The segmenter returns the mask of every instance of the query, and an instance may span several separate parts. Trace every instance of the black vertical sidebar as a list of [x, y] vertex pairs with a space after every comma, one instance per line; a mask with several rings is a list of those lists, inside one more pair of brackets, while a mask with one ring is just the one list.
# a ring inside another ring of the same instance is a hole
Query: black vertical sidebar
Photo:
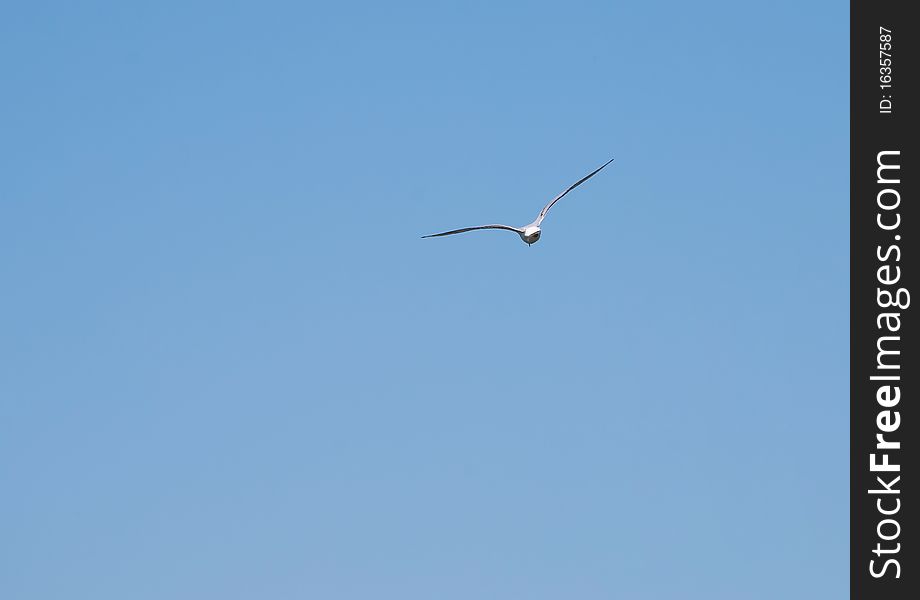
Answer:
[[920, 369], [914, 349], [917, 330], [914, 302], [920, 302], [920, 289], [916, 288], [920, 263], [917, 259], [918, 214], [916, 133], [914, 112], [920, 111], [915, 82], [920, 70], [915, 57], [920, 23], [908, 18], [909, 2], [856, 0], [851, 3], [850, 43], [851, 145], [850, 156], [850, 268], [851, 330], [850, 371], [850, 525], [851, 529], [850, 570], [851, 598], [873, 600], [917, 598], [906, 591], [920, 589], [920, 566], [917, 562], [919, 537], [916, 531], [920, 497], [905, 490], [918, 488], [920, 475], [913, 448], [920, 443], [917, 424], [920, 413], [914, 406], [920, 401]]

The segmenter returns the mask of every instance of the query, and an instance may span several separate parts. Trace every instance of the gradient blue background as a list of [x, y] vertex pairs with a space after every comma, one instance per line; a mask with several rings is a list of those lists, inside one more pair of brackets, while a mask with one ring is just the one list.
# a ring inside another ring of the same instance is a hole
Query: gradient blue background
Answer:
[[[848, 590], [848, 13], [838, 2], [598, 2], [533, 3], [81, 2], [6, 4], [0, 19], [0, 327], [0, 596], [11, 599], [485, 599], [842, 598]], [[541, 241], [530, 249], [506, 231], [421, 241], [421, 234], [490, 222], [527, 223], [548, 199], [610, 157], [617, 161], [552, 209]]]

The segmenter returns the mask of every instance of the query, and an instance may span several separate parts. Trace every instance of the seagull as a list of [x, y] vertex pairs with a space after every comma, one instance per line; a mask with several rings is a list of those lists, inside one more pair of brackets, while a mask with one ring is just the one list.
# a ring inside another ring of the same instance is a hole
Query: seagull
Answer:
[[463, 233], [476, 230], [491, 229], [507, 230], [517, 233], [525, 243], [529, 246], [538, 241], [541, 235], [541, 224], [549, 210], [555, 203], [581, 184], [589, 179], [613, 161], [613, 157], [603, 165], [570, 186], [550, 201], [540, 212], [536, 219], [529, 224], [522, 227], [515, 227], [499, 224], [493, 224], [464, 228], [433, 234], [422, 236], [424, 238], [439, 237]]

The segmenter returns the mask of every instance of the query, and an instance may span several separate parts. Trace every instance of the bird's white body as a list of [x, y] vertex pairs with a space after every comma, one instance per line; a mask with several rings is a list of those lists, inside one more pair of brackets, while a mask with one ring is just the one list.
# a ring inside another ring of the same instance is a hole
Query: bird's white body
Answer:
[[523, 241], [529, 245], [535, 243], [539, 240], [541, 233], [541, 227], [533, 225], [529, 225], [524, 228], [523, 232], [520, 233], [520, 236]]
[[540, 239], [542, 230], [540, 226], [550, 208], [560, 199], [582, 183], [594, 175], [609, 164], [614, 159], [610, 159], [609, 161], [591, 173], [570, 186], [565, 190], [549, 202], [541, 211], [537, 218], [531, 223], [522, 227], [514, 227], [506, 225], [496, 224], [464, 228], [430, 235], [422, 236], [424, 238], [446, 236], [475, 230], [488, 229], [502, 229], [516, 232], [526, 244], [531, 245]]

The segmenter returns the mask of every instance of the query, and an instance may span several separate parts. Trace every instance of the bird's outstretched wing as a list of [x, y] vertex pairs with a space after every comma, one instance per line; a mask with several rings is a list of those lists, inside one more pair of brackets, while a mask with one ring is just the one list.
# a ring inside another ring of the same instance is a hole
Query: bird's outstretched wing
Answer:
[[603, 165], [583, 178], [574, 183], [550, 201], [541, 211], [535, 223], [538, 227], [541, 224], [549, 210], [555, 203], [575, 188], [593, 176], [613, 161], [613, 157]]
[[453, 230], [440, 233], [422, 236], [422, 238], [438, 237], [468, 232], [469, 231], [485, 229], [500, 229], [512, 231], [519, 234], [523, 233], [524, 230], [509, 226], [498, 224], [490, 224], [481, 226], [471, 227]]

